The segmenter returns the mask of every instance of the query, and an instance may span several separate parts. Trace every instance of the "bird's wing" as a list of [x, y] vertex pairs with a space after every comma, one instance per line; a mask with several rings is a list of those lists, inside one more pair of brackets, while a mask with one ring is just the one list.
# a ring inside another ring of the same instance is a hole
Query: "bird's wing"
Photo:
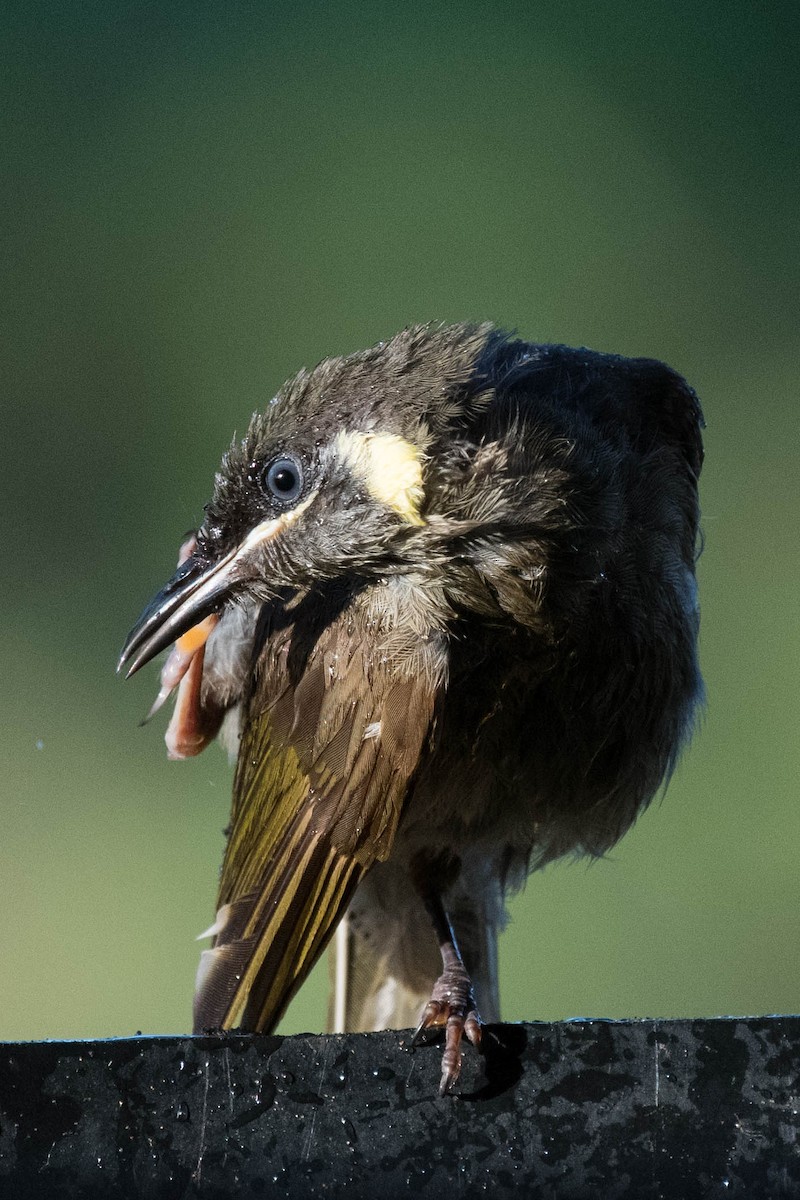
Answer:
[[253, 1031], [272, 1028], [322, 952], [357, 885], [371, 865], [389, 854], [405, 797], [431, 725], [436, 690], [428, 678], [400, 673], [370, 649], [370, 639], [352, 609], [347, 609], [302, 650], [296, 623], [267, 636], [244, 723], [235, 782], [231, 826], [222, 872], [214, 944], [201, 958], [195, 998], [194, 1029], [240, 1026]]

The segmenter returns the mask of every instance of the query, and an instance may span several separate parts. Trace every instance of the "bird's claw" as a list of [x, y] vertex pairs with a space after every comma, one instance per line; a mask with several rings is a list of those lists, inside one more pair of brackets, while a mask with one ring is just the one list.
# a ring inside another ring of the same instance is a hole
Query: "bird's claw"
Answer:
[[483, 1024], [474, 1002], [471, 985], [468, 978], [464, 981], [467, 986], [455, 987], [449, 978], [445, 984], [446, 996], [438, 999], [437, 994], [445, 977], [438, 981], [431, 1000], [427, 1004], [412, 1040], [412, 1046], [418, 1045], [427, 1030], [444, 1027], [445, 1037], [445, 1046], [442, 1059], [442, 1072], [438, 1094], [443, 1097], [450, 1092], [459, 1078], [462, 1062], [461, 1043], [464, 1036], [476, 1049], [480, 1049]]

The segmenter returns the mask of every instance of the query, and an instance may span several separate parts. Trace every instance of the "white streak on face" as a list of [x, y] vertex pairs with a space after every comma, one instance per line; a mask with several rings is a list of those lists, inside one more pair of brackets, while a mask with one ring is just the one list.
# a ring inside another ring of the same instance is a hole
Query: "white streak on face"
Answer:
[[306, 497], [302, 502], [292, 509], [274, 518], [261, 522], [251, 530], [237, 548], [232, 553], [229, 559], [222, 560], [226, 564], [230, 561], [231, 566], [264, 542], [269, 541], [280, 534], [298, 519], [301, 514], [306, 510], [319, 493], [315, 490]]

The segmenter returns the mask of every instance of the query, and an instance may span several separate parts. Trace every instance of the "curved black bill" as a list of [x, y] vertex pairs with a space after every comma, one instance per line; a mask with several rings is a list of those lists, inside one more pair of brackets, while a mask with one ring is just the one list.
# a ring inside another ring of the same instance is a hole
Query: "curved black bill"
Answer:
[[146, 607], [126, 640], [118, 665], [118, 671], [127, 666], [126, 678], [130, 678], [141, 667], [217, 608], [222, 598], [229, 591], [233, 581], [231, 568], [235, 556], [233, 552], [212, 565], [193, 556], [181, 565], [171, 579]]

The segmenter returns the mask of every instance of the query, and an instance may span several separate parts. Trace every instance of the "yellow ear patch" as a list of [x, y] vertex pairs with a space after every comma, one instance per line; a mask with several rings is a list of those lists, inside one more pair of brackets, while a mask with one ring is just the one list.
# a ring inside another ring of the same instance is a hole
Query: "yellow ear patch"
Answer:
[[419, 510], [424, 497], [421, 454], [418, 448], [402, 437], [387, 433], [374, 433], [342, 432], [337, 439], [337, 448], [355, 473], [360, 476], [375, 499], [393, 509], [406, 523], [421, 526], [424, 522]]

